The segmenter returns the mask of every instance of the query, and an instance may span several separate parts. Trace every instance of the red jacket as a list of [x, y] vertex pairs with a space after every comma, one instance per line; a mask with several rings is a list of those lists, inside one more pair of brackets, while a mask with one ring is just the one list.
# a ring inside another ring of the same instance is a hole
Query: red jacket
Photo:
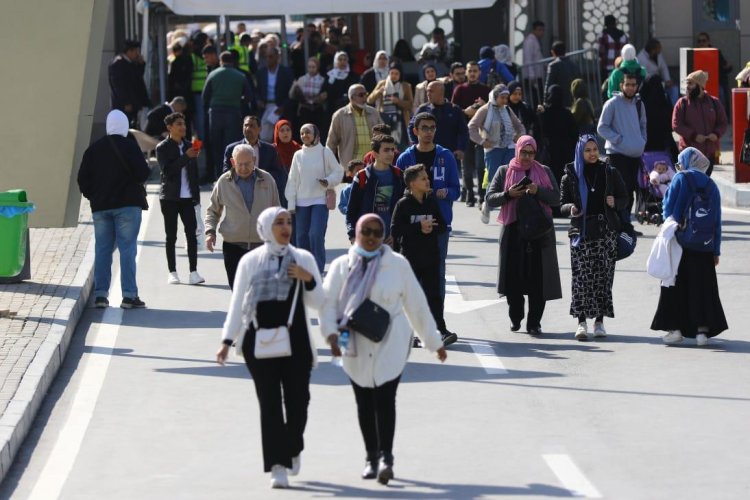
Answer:
[[720, 145], [720, 141], [711, 141], [707, 139], [702, 143], [698, 143], [695, 139], [696, 135], [702, 135], [706, 136], [713, 133], [720, 139], [727, 129], [728, 121], [724, 108], [718, 99], [704, 92], [704, 97], [693, 101], [684, 96], [679, 99], [673, 111], [672, 122], [672, 127], [675, 132], [680, 135], [679, 146], [680, 150], [692, 146], [699, 150], [713, 162]]

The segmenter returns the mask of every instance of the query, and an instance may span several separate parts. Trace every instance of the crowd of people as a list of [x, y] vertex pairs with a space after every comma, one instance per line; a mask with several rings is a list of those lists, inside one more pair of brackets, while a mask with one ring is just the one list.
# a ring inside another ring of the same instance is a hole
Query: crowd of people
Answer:
[[[309, 400], [310, 371], [316, 364], [316, 351], [306, 317], [306, 307], [319, 311], [322, 335], [351, 381], [367, 456], [362, 477], [386, 484], [392, 477], [397, 386], [411, 348], [426, 347], [442, 360], [459, 335], [449, 330], [444, 313], [447, 260], [452, 229], [462, 224], [454, 218], [453, 203], [479, 208], [480, 221], [488, 225], [493, 208], [500, 226], [497, 293], [507, 299], [510, 330], [540, 336], [546, 301], [563, 298], [553, 217], [569, 218], [572, 336], [580, 342], [607, 335], [603, 319], [615, 317], [612, 290], [617, 261], [631, 253], [638, 234], [631, 223], [643, 194], [644, 152], [664, 154], [645, 177], [653, 185], [665, 223], [662, 240], [680, 264], [665, 272], [652, 329], [666, 331], [663, 342], [673, 344], [691, 336], [700, 345], [727, 329], [716, 280], [721, 238], [720, 193], [710, 177], [728, 121], [723, 103], [706, 92], [708, 73], [699, 70], [687, 76], [687, 96], [677, 96], [657, 39], [649, 40], [639, 54], [609, 15], [599, 42], [605, 104], [600, 111], [592, 105], [586, 83], [561, 42], [552, 44], [553, 60], [543, 72], [532, 63], [542, 58], [543, 22], [535, 22], [522, 47], [528, 70], [519, 74], [506, 45], [481, 48], [478, 61], [456, 62], [440, 28], [416, 58], [401, 40], [391, 54], [357, 49], [341, 21], [305, 27], [286, 55], [292, 65], [282, 66], [280, 37], [238, 29], [232, 45], [220, 47], [203, 34], [171, 33], [169, 84], [170, 101], [151, 110], [145, 135], [152, 138], [161, 174], [160, 206], [164, 219], [168, 284], [181, 284], [175, 254], [178, 218], [183, 224], [187, 241], [189, 285], [205, 282], [197, 270], [199, 226], [204, 226], [206, 249], [214, 251], [221, 234], [223, 259], [232, 296], [217, 359], [222, 364], [234, 344], [253, 377], [260, 406], [264, 463], [273, 487], [288, 487], [287, 474], [298, 474]], [[139, 108], [149, 103], [136, 77], [140, 63], [137, 44], [129, 43], [112, 64], [113, 108], [107, 119], [107, 137], [95, 142], [84, 155], [78, 179], [82, 193], [92, 202], [96, 240], [95, 306], [107, 307], [112, 249], [120, 248], [123, 308], [146, 307], [138, 295], [135, 277], [135, 239], [142, 209], [148, 209], [141, 183], [148, 177], [144, 141], [133, 127]], [[350, 251], [329, 263], [325, 243], [330, 211], [337, 208], [345, 215]], [[684, 227], [692, 227], [711, 242], [698, 249]], [[213, 183], [205, 214], [200, 205], [200, 185]], [[698, 218], [691, 211], [703, 199]]]

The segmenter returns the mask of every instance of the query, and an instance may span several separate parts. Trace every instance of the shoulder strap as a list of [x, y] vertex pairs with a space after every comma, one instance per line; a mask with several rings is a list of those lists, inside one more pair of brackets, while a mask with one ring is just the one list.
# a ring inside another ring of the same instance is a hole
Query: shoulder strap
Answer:
[[291, 328], [293, 320], [294, 313], [296, 309], [297, 302], [299, 295], [300, 286], [301, 280], [296, 280], [296, 285], [294, 295], [289, 315], [287, 322], [287, 328]]
[[133, 169], [127, 163], [122, 156], [120, 151], [116, 144], [110, 135], [106, 135], [108, 141], [120, 163], [131, 176], [134, 177]]

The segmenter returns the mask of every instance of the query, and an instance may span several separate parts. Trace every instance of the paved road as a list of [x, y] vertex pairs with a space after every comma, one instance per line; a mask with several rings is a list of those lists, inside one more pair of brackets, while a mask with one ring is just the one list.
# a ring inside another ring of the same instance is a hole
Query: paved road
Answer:
[[[575, 321], [569, 315], [569, 256], [562, 224], [558, 226], [559, 255], [565, 299], [547, 304], [541, 339], [508, 331], [506, 305], [494, 292], [497, 256], [497, 225], [481, 225], [478, 210], [457, 206], [457, 228], [451, 240], [448, 273], [456, 278], [448, 293], [448, 325], [461, 336], [444, 366], [425, 350], [414, 350], [400, 388], [395, 453], [397, 478], [387, 488], [359, 479], [364, 455], [357, 425], [353, 395], [341, 370], [329, 364], [328, 351], [319, 343], [320, 366], [313, 372], [310, 414], [301, 476], [292, 479], [293, 490], [269, 492], [260, 452], [258, 411], [251, 380], [240, 362], [221, 368], [212, 361], [229, 297], [220, 254], [201, 253], [199, 269], [208, 282], [200, 287], [167, 285], [161, 217], [155, 210], [143, 230], [139, 264], [139, 285], [148, 310], [90, 309], [85, 313], [61, 372], [13, 468], [0, 488], [0, 498], [131, 499], [209, 499], [340, 497], [399, 498], [541, 498], [578, 496], [594, 498], [749, 498], [750, 394], [750, 346], [745, 335], [750, 297], [744, 249], [750, 239], [750, 214], [736, 211], [726, 213], [720, 287], [731, 330], [705, 348], [664, 346], [649, 326], [658, 296], [658, 284], [642, 272], [655, 227], [647, 227], [635, 255], [618, 265], [614, 293], [617, 318], [607, 322], [610, 335], [606, 340], [580, 343], [571, 339]], [[343, 218], [336, 212], [329, 223], [329, 258], [346, 251]], [[187, 259], [182, 251], [178, 270], [186, 276]]]

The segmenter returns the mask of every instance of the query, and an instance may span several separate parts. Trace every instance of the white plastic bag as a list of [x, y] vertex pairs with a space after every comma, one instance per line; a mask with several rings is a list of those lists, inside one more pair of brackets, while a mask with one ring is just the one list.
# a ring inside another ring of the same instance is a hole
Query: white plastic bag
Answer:
[[197, 224], [196, 229], [197, 247], [198, 251], [206, 250], [205, 237], [205, 228], [202, 215], [201, 203], [194, 205], [195, 212]]

